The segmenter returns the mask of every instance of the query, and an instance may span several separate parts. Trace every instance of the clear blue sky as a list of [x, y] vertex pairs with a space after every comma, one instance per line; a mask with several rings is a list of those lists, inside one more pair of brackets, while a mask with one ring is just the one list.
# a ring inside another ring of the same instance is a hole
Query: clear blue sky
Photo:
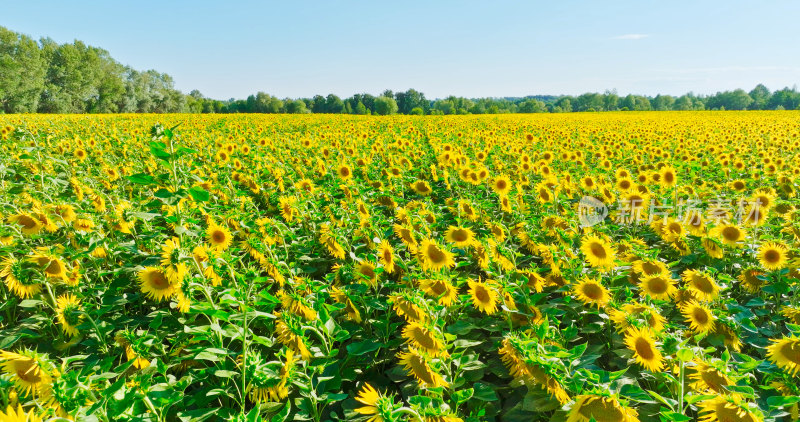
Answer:
[[748, 90], [761, 81], [773, 90], [800, 83], [800, 1], [695, 0], [691, 1], [464, 1], [271, 1], [76, 1], [0, 0], [0, 25], [37, 38], [48, 36], [61, 43], [77, 39], [108, 50], [116, 60], [140, 70], [155, 69], [172, 75], [178, 88], [188, 93], [193, 88], [214, 99], [241, 98], [261, 90], [280, 97], [301, 97], [332, 93], [345, 97], [358, 92], [377, 94], [385, 89], [402, 90], [414, 87], [433, 99], [453, 94], [470, 97], [546, 94], [576, 94], [616, 89], [619, 94], [682, 94], [689, 91], [704, 94], [741, 87]]

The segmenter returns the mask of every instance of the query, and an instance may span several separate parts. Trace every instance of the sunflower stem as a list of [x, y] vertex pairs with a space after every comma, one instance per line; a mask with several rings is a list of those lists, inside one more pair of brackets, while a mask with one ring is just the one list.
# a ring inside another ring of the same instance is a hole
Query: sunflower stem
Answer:
[[89, 314], [84, 311], [83, 314], [89, 321], [92, 325], [101, 344], [103, 349], [103, 352], [106, 353], [109, 351], [108, 346], [103, 336], [101, 331], [97, 325], [95, 321]]
[[685, 369], [685, 365], [684, 361], [680, 358], [680, 371], [679, 375], [680, 379], [679, 388], [679, 412], [682, 416], [684, 413], [684, 385]]
[[393, 417], [395, 414], [407, 414], [413, 416], [416, 420], [420, 422], [424, 422], [424, 420], [417, 412], [412, 409], [404, 406], [400, 408], [391, 413]]

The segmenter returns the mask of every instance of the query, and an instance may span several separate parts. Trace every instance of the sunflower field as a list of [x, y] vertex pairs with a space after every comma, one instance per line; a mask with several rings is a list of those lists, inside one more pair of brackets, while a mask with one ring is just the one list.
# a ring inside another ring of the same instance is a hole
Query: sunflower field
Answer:
[[625, 112], [576, 114], [415, 117], [232, 115], [0, 116], [0, 421], [438, 421], [797, 421], [800, 386], [800, 117], [796, 112]]

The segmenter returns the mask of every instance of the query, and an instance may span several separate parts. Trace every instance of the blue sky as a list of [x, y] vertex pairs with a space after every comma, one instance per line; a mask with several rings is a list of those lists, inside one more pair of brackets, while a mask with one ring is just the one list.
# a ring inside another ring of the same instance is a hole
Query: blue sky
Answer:
[[48, 36], [61, 43], [76, 39], [107, 49], [116, 60], [140, 70], [155, 69], [173, 76], [177, 88], [189, 93], [193, 88], [214, 99], [243, 98], [260, 90], [281, 97], [300, 97], [332, 93], [342, 96], [414, 88], [433, 98], [455, 95], [471, 97], [547, 94], [576, 94], [616, 89], [619, 94], [682, 94], [689, 91], [704, 94], [741, 87], [748, 90], [761, 81], [774, 90], [800, 83], [800, 37], [797, 24], [800, 13], [800, 2], [716, 0], [673, 1], [460, 1], [281, 1], [80, 1], [0, 1], [0, 25], [37, 38]]

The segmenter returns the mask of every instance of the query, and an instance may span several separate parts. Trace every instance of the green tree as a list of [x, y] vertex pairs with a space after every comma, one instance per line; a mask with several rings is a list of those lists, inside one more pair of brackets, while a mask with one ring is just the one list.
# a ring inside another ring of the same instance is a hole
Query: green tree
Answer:
[[758, 84], [754, 89], [750, 91], [748, 95], [753, 99], [753, 102], [750, 104], [749, 109], [756, 110], [762, 110], [766, 108], [770, 99], [771, 94], [768, 88], [762, 84]]
[[0, 110], [6, 113], [33, 112], [37, 110], [41, 94], [44, 88], [46, 69], [46, 61], [37, 43], [28, 37], [0, 27]]
[[382, 115], [389, 115], [397, 113], [398, 109], [397, 103], [393, 98], [386, 96], [381, 96], [375, 99], [375, 113]]

